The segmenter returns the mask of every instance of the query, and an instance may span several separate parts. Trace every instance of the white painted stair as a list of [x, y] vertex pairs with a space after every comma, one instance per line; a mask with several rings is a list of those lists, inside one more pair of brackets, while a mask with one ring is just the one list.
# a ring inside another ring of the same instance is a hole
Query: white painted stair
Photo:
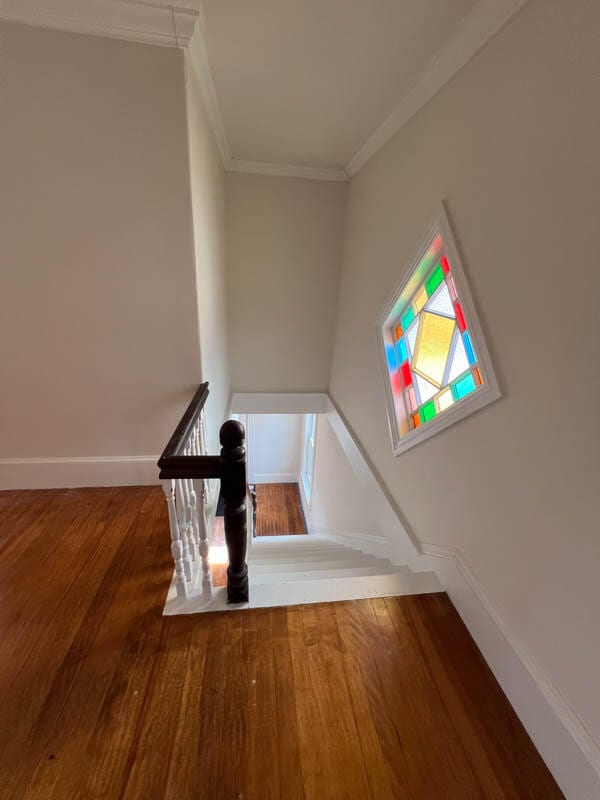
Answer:
[[413, 572], [406, 566], [394, 566], [390, 561], [370, 555], [314, 534], [303, 536], [286, 536], [254, 538], [248, 558], [251, 608], [301, 604], [365, 598], [436, 592], [442, 590], [437, 578], [433, 572]]
[[170, 587], [163, 613], [167, 615], [198, 613], [214, 611], [234, 611], [249, 608], [283, 606], [378, 597], [428, 593], [443, 591], [434, 572], [413, 572], [406, 566], [395, 566], [389, 561], [337, 543], [319, 535], [318, 534], [254, 538], [250, 544], [247, 555], [250, 602], [246, 604], [227, 605], [225, 587], [214, 588], [211, 600], [204, 600], [201, 585], [197, 580], [188, 598], [182, 601], [177, 598], [174, 581]]

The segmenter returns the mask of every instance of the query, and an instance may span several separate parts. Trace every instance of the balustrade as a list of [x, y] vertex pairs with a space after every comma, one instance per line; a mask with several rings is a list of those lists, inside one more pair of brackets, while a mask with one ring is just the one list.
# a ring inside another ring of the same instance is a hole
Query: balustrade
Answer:
[[209, 559], [210, 538], [207, 526], [207, 512], [210, 499], [216, 503], [216, 497], [211, 497], [211, 480], [219, 480], [225, 507], [225, 536], [229, 559], [227, 574], [227, 602], [236, 603], [248, 601], [248, 574], [245, 560], [247, 541], [246, 518], [246, 460], [244, 443], [245, 433], [242, 424], [232, 420], [225, 422], [220, 430], [221, 453], [218, 457], [206, 454], [206, 422], [204, 408], [208, 394], [208, 384], [202, 384], [185, 412], [158, 463], [168, 509], [172, 554], [175, 567], [175, 582], [178, 598], [183, 600], [188, 597], [194, 586], [199, 585], [206, 601], [212, 597], [212, 583]]

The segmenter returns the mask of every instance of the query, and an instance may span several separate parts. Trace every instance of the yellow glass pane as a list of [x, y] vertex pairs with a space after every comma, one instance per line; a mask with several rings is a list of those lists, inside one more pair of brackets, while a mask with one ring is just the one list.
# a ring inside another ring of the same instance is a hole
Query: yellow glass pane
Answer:
[[454, 402], [453, 396], [450, 388], [449, 387], [437, 396], [437, 401], [440, 412], [444, 411], [451, 406]]
[[455, 325], [455, 320], [428, 312], [421, 312], [420, 321], [412, 366], [415, 371], [436, 386], [441, 388]]
[[423, 286], [413, 301], [412, 305], [415, 316], [419, 313], [428, 300], [428, 296], [425, 287]]

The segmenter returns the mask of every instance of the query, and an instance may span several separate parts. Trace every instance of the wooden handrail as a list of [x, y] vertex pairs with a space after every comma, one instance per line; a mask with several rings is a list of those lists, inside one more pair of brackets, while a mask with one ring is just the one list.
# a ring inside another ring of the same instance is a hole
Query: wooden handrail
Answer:
[[[158, 461], [158, 465], [161, 472], [159, 478], [179, 477], [218, 478], [220, 474], [181, 475], [181, 470], [197, 469], [202, 470], [205, 464], [204, 470], [217, 468], [215, 464], [209, 466], [205, 461], [201, 463], [196, 459], [205, 457], [182, 455], [182, 451], [202, 412], [209, 394], [209, 384], [206, 382], [201, 384], [189, 404]], [[194, 459], [193, 463], [190, 459]]]
[[157, 463], [168, 504], [171, 537], [171, 549], [175, 564], [175, 581], [179, 598], [186, 599], [197, 572], [194, 563], [198, 554], [201, 558], [203, 595], [207, 600], [213, 594], [208, 557], [208, 537], [204, 512], [207, 495], [207, 480], [220, 479], [225, 509], [224, 513], [225, 535], [229, 558], [227, 574], [227, 598], [230, 603], [248, 602], [248, 573], [245, 561], [247, 541], [246, 510], [246, 473], [245, 432], [241, 423], [231, 420], [224, 423], [220, 430], [221, 454], [217, 455], [205, 455], [203, 410], [209, 393], [207, 382], [199, 386]]

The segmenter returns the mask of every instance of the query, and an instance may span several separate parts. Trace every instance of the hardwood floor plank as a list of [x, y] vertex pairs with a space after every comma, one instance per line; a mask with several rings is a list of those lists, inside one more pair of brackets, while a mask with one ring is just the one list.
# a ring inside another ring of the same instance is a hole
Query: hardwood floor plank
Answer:
[[502, 797], [508, 800], [552, 800], [563, 796], [538, 754], [534, 746], [448, 598], [445, 594], [400, 598], [395, 600], [408, 611], [423, 647], [425, 657], [449, 712], [461, 732], [461, 738], [474, 769], [485, 791], [486, 798]]
[[[20, 535], [45, 516], [52, 505], [58, 498], [61, 490], [41, 490], [39, 491], [7, 492], [0, 492], [0, 571], [11, 569], [19, 558], [22, 550], [31, 544], [31, 536]], [[43, 535], [43, 529], [40, 527], [38, 535]], [[5, 495], [19, 495], [13, 498]]]
[[356, 617], [348, 612], [352, 605], [351, 601], [342, 603], [336, 603], [334, 607], [340, 640], [340, 651], [356, 727], [360, 734], [360, 743], [363, 761], [372, 797], [378, 800], [393, 800], [394, 796], [392, 786], [374, 721], [365, 685], [365, 679], [356, 656], [356, 649], [368, 646], [363, 627], [356, 623]]
[[128, 779], [123, 793], [119, 795], [119, 800], [145, 800], [145, 798], [164, 797], [169, 773], [170, 761], [178, 725], [185, 678], [188, 667], [189, 649], [188, 642], [190, 631], [194, 623], [193, 619], [166, 618], [164, 622], [153, 670], [147, 687]]
[[[82, 623], [80, 632], [60, 669], [70, 673], [75, 664], [78, 671], [69, 687], [68, 680], [62, 680], [60, 670], [53, 686], [33, 732], [34, 737], [45, 744], [34, 776], [24, 796], [25, 800], [44, 800], [74, 797], [80, 780], [79, 767], [84, 760], [87, 743], [118, 662], [120, 653], [130, 627], [138, 616], [141, 597], [140, 587], [148, 576], [155, 560], [156, 547], [132, 548], [127, 537], [116, 555], [101, 587], [102, 601], [91, 608]], [[140, 580], [122, 581], [126, 566]], [[63, 683], [67, 697], [61, 697]], [[136, 565], [128, 564], [133, 557]]]
[[372, 797], [363, 762], [359, 739], [339, 651], [339, 639], [332, 604], [316, 604], [288, 610], [295, 684], [301, 760], [306, 800], [335, 800], [340, 797], [364, 800]]
[[278, 751], [279, 781], [281, 800], [304, 800], [305, 796], [300, 756], [296, 692], [288, 626], [288, 610], [280, 607], [272, 609], [272, 625], [273, 659], [275, 674], [276, 712], [276, 739]]
[[159, 542], [165, 535], [163, 520], [156, 537], [158, 552], [145, 589], [141, 594], [137, 617], [130, 627], [116, 667], [93, 726], [92, 732], [87, 744], [84, 760], [86, 768], [74, 800], [87, 800], [91, 798], [103, 798], [110, 800], [120, 797], [130, 773], [135, 754], [136, 733], [140, 727], [142, 709], [148, 690], [159, 648], [159, 643], [163, 628], [162, 608], [172, 569], [172, 562], [160, 547]]
[[226, 612], [219, 614], [205, 615], [210, 622], [200, 712], [200, 733], [198, 739], [196, 757], [198, 766], [195, 789], [197, 800], [228, 800], [243, 795], [245, 774], [248, 683], [247, 665], [243, 649], [243, 629], [244, 617], [248, 612]]
[[298, 484], [293, 483], [269, 484], [255, 484], [257, 503], [256, 526], [256, 536], [263, 536], [307, 534], [302, 508]]
[[351, 800], [559, 800], [561, 794], [447, 597], [443, 594], [174, 617], [161, 616], [173, 568], [164, 498], [159, 487], [120, 488], [0, 494], [0, 631], [4, 639], [0, 655], [0, 800]]
[[250, 800], [279, 800], [282, 796], [282, 788], [280, 784], [279, 752], [277, 744], [277, 703], [276, 680], [273, 647], [272, 621], [273, 617], [272, 609], [266, 608], [244, 616], [243, 627], [243, 646], [247, 663], [248, 681], [246, 743], [244, 797]]
[[189, 653], [178, 717], [178, 724], [170, 760], [168, 777], [164, 796], [170, 800], [196, 800], [199, 766], [195, 755], [199, 748], [202, 724], [201, 715], [201, 703], [204, 684], [204, 673], [210, 622], [204, 614], [182, 622], [189, 624]]
[[[133, 546], [133, 539], [126, 537], [137, 518], [137, 504], [131, 502], [126, 512], [111, 526], [111, 535], [101, 539], [89, 537], [98, 551], [103, 544], [110, 559], [105, 562], [106, 571], [98, 570], [87, 580], [80, 574], [72, 584], [56, 614], [49, 621], [48, 627], [36, 642], [40, 654], [57, 656], [53, 670], [46, 669], [43, 673], [39, 672], [40, 658], [26, 663], [19, 673], [20, 686], [30, 684], [29, 673], [35, 673], [34, 684], [36, 691], [23, 698], [18, 691], [12, 698], [15, 702], [11, 706], [14, 722], [13, 737], [1, 754], [9, 759], [19, 752], [18, 769], [13, 769], [11, 775], [14, 783], [28, 780], [56, 726], [61, 726], [61, 720], [67, 701], [105, 615], [122, 580], [127, 566], [127, 558]], [[69, 638], [62, 636], [64, 624], [70, 634]], [[27, 734], [23, 721], [30, 730]], [[68, 625], [69, 619], [73, 621], [72, 627]], [[114, 637], [114, 628], [109, 635]], [[76, 698], [75, 709], [79, 705]]]

